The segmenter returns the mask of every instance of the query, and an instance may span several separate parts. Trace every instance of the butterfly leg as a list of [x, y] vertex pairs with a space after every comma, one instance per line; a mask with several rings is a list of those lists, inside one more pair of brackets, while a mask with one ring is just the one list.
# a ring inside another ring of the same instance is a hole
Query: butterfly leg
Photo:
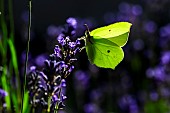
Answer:
[[80, 48], [80, 52], [85, 49], [85, 45], [84, 47]]
[[83, 36], [77, 39], [81, 40], [85, 40], [86, 38], [87, 37]]

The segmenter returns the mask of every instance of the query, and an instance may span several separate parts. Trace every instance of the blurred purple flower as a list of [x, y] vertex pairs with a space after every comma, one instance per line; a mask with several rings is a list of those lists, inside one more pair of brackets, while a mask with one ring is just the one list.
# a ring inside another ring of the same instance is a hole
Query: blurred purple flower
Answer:
[[[7, 110], [6, 109], [7, 105], [6, 104], [5, 97], [8, 96], [8, 93], [4, 90], [0, 88], [0, 106], [1, 104], [0, 112]], [[1, 110], [2, 110], [3, 111], [1, 111]]]
[[118, 13], [116, 17], [117, 17], [116, 20], [119, 21], [130, 21], [131, 18], [129, 18], [131, 17], [124, 14]]
[[8, 95], [8, 93], [2, 89], [0, 89], [0, 98], [3, 98]]
[[70, 25], [75, 29], [76, 29], [77, 25], [77, 20], [74, 18], [71, 17], [67, 19], [66, 22]]
[[92, 90], [90, 94], [90, 98], [92, 102], [93, 101], [97, 103], [100, 103], [102, 101], [103, 93], [103, 89], [102, 91], [99, 87], [98, 89]]
[[156, 31], [157, 27], [156, 23], [152, 21], [148, 21], [144, 23], [143, 26], [144, 30], [148, 32], [149, 33], [154, 33]]
[[160, 37], [170, 37], [170, 24], [168, 24], [160, 28]]
[[103, 113], [99, 107], [98, 105], [97, 107], [97, 105], [93, 103], [88, 103], [90, 104], [86, 104], [84, 107], [84, 109], [85, 113]]
[[159, 96], [158, 97], [158, 93], [154, 91], [153, 90], [150, 94], [150, 99], [153, 101], [157, 101]]
[[160, 90], [161, 96], [166, 97], [168, 98], [170, 95], [170, 89], [166, 87], [161, 87]]
[[98, 75], [99, 70], [100, 69], [96, 67], [98, 66], [92, 65], [91, 64], [88, 66], [90, 71], [95, 74], [94, 75], [94, 76], [97, 75]]
[[129, 113], [140, 113], [139, 110], [139, 109], [136, 103], [135, 104], [131, 104], [129, 107]]
[[86, 89], [88, 87], [89, 77], [89, 76], [86, 72], [79, 70], [80, 71], [76, 71], [74, 75], [76, 81], [75, 84], [77, 85], [75, 85], [77, 88], [83, 90], [81, 89]]
[[42, 55], [38, 55], [35, 59], [35, 63], [36, 65], [41, 67], [44, 66], [44, 62], [41, 61], [45, 61], [47, 57], [45, 54], [40, 54]]
[[133, 5], [132, 8], [132, 13], [136, 16], [138, 16], [142, 14], [143, 12], [143, 10], [141, 6], [139, 5]]
[[[21, 54], [21, 59], [20, 59], [22, 64], [24, 64], [26, 59], [26, 52], [24, 50]], [[28, 59], [29, 60], [33, 59], [32, 58], [32, 56], [29, 52]]]
[[166, 80], [166, 75], [164, 71], [164, 68], [161, 66], [157, 66], [159, 67], [151, 68], [147, 69], [146, 74], [148, 78], [153, 78], [157, 80], [162, 81]]
[[63, 110], [59, 110], [58, 113], [67, 113], [67, 112]]
[[57, 27], [53, 25], [50, 25], [47, 29], [47, 34], [50, 36], [55, 37], [60, 34], [62, 34], [60, 33], [64, 30], [63, 29], [62, 27]]
[[121, 2], [119, 5], [119, 10], [121, 13], [125, 13], [125, 14], [129, 13], [130, 10], [131, 12], [131, 5], [130, 7], [129, 3], [125, 2]]
[[133, 45], [134, 49], [138, 51], [143, 49], [144, 48], [144, 44], [143, 40], [139, 39], [136, 39], [133, 43]]
[[166, 51], [162, 53], [161, 60], [161, 64], [165, 65], [169, 63], [170, 63], [170, 51]]
[[138, 113], [138, 106], [136, 100], [130, 95], [125, 95], [123, 96], [118, 100], [118, 104], [121, 109], [124, 110], [128, 110], [129, 112], [130, 113]]
[[28, 23], [28, 19], [29, 13], [28, 11], [24, 11], [23, 13], [22, 11], [21, 18], [25, 23]]

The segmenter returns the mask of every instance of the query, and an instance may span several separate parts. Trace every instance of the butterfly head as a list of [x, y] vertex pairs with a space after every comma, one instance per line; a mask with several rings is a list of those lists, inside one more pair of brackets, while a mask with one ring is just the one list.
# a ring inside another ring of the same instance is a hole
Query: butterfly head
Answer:
[[86, 41], [91, 43], [92, 45], [92, 36], [90, 35], [90, 31], [88, 26], [86, 25], [88, 24], [83, 24], [86, 26], [87, 30], [85, 32]]
[[85, 35], [86, 37], [90, 37], [90, 32], [89, 28], [87, 24], [84, 24], [85, 27], [86, 25], [87, 30], [85, 31]]

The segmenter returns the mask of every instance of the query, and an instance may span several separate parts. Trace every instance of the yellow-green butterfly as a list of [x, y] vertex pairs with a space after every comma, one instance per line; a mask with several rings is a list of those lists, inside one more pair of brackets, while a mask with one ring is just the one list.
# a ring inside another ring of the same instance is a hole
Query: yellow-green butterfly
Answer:
[[88, 29], [86, 32], [86, 38], [85, 42], [86, 46], [85, 45], [88, 58], [92, 64], [94, 64], [99, 67], [115, 69], [116, 66], [122, 61], [124, 57], [124, 53], [121, 47], [123, 47], [127, 42], [130, 30], [132, 24], [128, 22], [119, 22], [106, 26], [98, 28], [90, 32]]

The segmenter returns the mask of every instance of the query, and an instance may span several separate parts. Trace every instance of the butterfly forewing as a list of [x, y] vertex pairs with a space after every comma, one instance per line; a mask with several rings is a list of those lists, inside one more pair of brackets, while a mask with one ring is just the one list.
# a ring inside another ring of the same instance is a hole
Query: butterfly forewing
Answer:
[[121, 47], [125, 45], [128, 39], [128, 35], [129, 35], [130, 28], [132, 24], [127, 22], [117, 22], [119, 23], [112, 24], [104, 27], [98, 28], [94, 30], [91, 33], [90, 31], [90, 35], [94, 37], [94, 39], [98, 39], [105, 38], [113, 42], [119, 46]]

